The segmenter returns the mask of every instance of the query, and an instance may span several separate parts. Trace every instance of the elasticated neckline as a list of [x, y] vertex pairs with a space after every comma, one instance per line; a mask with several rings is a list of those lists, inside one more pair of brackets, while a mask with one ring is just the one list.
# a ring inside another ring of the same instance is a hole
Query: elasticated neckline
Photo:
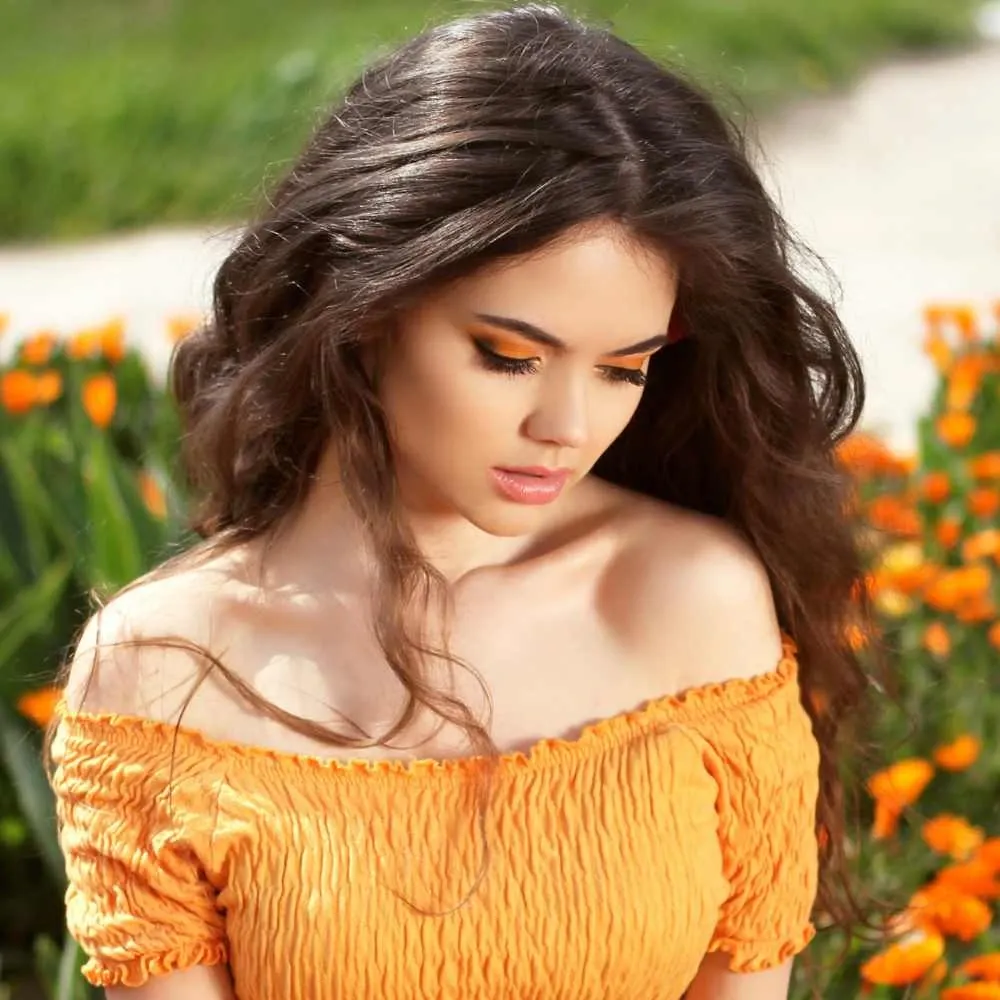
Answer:
[[[537, 769], [578, 761], [582, 757], [623, 743], [674, 722], [691, 722], [766, 698], [775, 691], [798, 680], [797, 645], [789, 635], [782, 634], [782, 655], [774, 668], [766, 673], [705, 684], [650, 699], [640, 706], [584, 725], [573, 737], [544, 737], [525, 749], [505, 752], [496, 757], [496, 765], [502, 770]], [[95, 739], [126, 745], [152, 737], [187, 743], [206, 754], [251, 764], [258, 762], [284, 768], [326, 772], [357, 776], [390, 775], [411, 777], [463, 774], [481, 769], [489, 762], [485, 756], [470, 755], [447, 758], [388, 758], [382, 759], [325, 757], [211, 737], [196, 729], [161, 720], [125, 714], [77, 710], [68, 712], [61, 703], [56, 712], [79, 732]]]

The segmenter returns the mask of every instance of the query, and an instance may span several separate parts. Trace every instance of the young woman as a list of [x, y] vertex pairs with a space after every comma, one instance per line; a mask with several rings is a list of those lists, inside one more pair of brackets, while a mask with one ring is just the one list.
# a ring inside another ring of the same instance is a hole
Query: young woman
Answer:
[[833, 446], [856, 422], [863, 395], [858, 360], [831, 305], [793, 270], [794, 240], [750, 165], [740, 135], [702, 92], [607, 31], [538, 5], [458, 19], [428, 31], [372, 65], [321, 125], [217, 273], [212, 320], [177, 348], [172, 383], [186, 418], [185, 464], [198, 498], [193, 524], [204, 541], [123, 590], [87, 623], [72, 662], [51, 752], [69, 885], [68, 928], [89, 954], [84, 974], [115, 999], [655, 1000], [777, 1000], [787, 994], [791, 962], [814, 935], [814, 903], [832, 920], [849, 918], [836, 885], [842, 873], [838, 718], [861, 698], [864, 678], [844, 637], [860, 568]]

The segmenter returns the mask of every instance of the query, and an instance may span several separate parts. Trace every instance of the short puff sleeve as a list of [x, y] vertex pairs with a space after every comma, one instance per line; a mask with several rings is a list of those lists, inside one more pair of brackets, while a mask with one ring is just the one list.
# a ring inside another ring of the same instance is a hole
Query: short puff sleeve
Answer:
[[201, 964], [210, 965], [228, 961], [224, 916], [217, 904], [217, 893], [206, 872], [210, 865], [213, 801], [210, 777], [193, 771], [183, 757], [173, 753], [172, 741], [150, 728], [115, 726], [114, 717], [67, 715], [60, 720], [53, 743], [53, 776], [60, 840], [67, 871], [66, 910], [67, 929], [89, 958], [81, 972], [95, 986], [141, 986], [151, 976]]
[[699, 726], [706, 745], [705, 761], [718, 786], [719, 834], [729, 895], [722, 907], [708, 950], [727, 952], [732, 971], [750, 972], [776, 966], [802, 951], [816, 933], [811, 917], [818, 889], [819, 850], [816, 832], [820, 753], [810, 719], [800, 701], [796, 661], [789, 652], [779, 672], [750, 682], [751, 697], [736, 699]]

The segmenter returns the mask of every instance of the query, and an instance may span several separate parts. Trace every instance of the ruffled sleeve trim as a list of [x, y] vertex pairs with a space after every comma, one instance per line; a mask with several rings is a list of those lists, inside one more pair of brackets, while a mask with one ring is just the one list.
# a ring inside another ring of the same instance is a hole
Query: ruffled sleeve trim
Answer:
[[716, 938], [709, 948], [709, 952], [725, 952], [729, 957], [729, 967], [731, 971], [741, 973], [756, 972], [779, 966], [803, 952], [816, 935], [816, 927], [811, 921], [797, 934], [782, 939], [770, 940], [744, 941], [732, 938]]
[[119, 962], [103, 959], [91, 958], [82, 966], [82, 975], [92, 986], [103, 987], [119, 986], [130, 987], [141, 987], [152, 977], [199, 966], [212, 966], [228, 962], [228, 947], [226, 942], [198, 942], [156, 955], [145, 955], [126, 962]]

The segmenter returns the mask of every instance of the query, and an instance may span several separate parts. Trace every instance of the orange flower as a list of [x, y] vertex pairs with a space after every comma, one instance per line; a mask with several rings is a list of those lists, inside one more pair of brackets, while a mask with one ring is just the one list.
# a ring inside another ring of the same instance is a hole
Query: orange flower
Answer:
[[988, 359], [982, 354], [965, 354], [955, 362], [949, 371], [946, 395], [946, 406], [948, 410], [963, 411], [968, 409], [978, 394], [984, 376], [988, 367]]
[[34, 406], [37, 398], [37, 387], [35, 378], [32, 374], [22, 369], [14, 369], [0, 374], [0, 402], [9, 413], [17, 415], [26, 413]]
[[989, 568], [975, 564], [968, 566], [955, 568], [942, 572], [927, 588], [924, 593], [925, 601], [938, 610], [953, 611], [963, 603], [972, 599], [987, 597], [991, 586], [991, 578]]
[[935, 536], [938, 542], [943, 548], [948, 549], [952, 548], [957, 542], [961, 535], [961, 524], [956, 518], [941, 518], [935, 529]]
[[8, 327], [9, 323], [9, 313], [0, 313], [0, 336], [4, 333]]
[[963, 559], [967, 562], [972, 562], [987, 557], [997, 557], [1000, 553], [1000, 529], [985, 529], [972, 535], [963, 543], [962, 550]]
[[987, 633], [988, 640], [993, 647], [1000, 650], [1000, 620], [991, 625]]
[[24, 693], [17, 699], [17, 708], [25, 716], [41, 727], [47, 726], [52, 717], [61, 696], [61, 691], [53, 685]]
[[955, 971], [960, 975], [967, 976], [971, 979], [991, 979], [1000, 980], [1000, 951], [990, 951], [982, 955], [975, 955], [971, 958], [967, 958]]
[[943, 502], [950, 495], [951, 485], [949, 477], [945, 472], [933, 471], [926, 474], [922, 483], [922, 493], [924, 498], [933, 503]]
[[62, 375], [55, 369], [44, 371], [38, 375], [35, 382], [36, 392], [36, 402], [40, 405], [48, 405], [56, 401], [62, 395], [63, 387]]
[[948, 631], [942, 622], [932, 622], [926, 628], [923, 635], [923, 645], [925, 649], [938, 658], [943, 658], [948, 656], [951, 650], [951, 641]]
[[961, 771], [967, 769], [978, 759], [981, 749], [981, 741], [970, 734], [963, 734], [951, 742], [937, 747], [933, 754], [935, 762], [941, 767], [949, 771]]
[[1000, 451], [985, 451], [981, 454], [969, 459], [969, 471], [974, 479], [1000, 479]]
[[931, 764], [925, 760], [917, 758], [908, 758], [900, 761], [874, 774], [868, 779], [867, 788], [875, 801], [875, 813], [872, 835], [877, 841], [893, 836], [896, 831], [900, 814], [918, 800], [924, 789], [933, 776], [934, 770]]
[[161, 520], [165, 518], [167, 514], [166, 500], [162, 489], [154, 476], [145, 469], [139, 472], [138, 481], [139, 489], [144, 504], [153, 516]]
[[93, 423], [100, 428], [106, 428], [113, 418], [117, 403], [117, 388], [113, 377], [107, 373], [99, 373], [88, 378], [85, 382], [82, 389], [82, 400], [84, 408]]
[[997, 607], [987, 595], [982, 595], [969, 600], [956, 609], [955, 614], [958, 620], [964, 624], [981, 624], [994, 619], [997, 615]]
[[992, 919], [991, 907], [981, 899], [942, 884], [928, 886], [914, 894], [909, 904], [914, 918], [922, 927], [934, 930], [941, 934], [965, 941], [972, 941], [990, 927]]
[[981, 828], [971, 826], [964, 818], [950, 814], [942, 814], [923, 823], [921, 834], [924, 840], [934, 851], [961, 860], [969, 857], [984, 842], [985, 834]]
[[896, 943], [873, 956], [861, 966], [860, 974], [867, 983], [897, 986], [904, 986], [915, 982], [927, 974], [943, 956], [945, 948], [943, 937], [931, 930], [917, 929]]
[[98, 329], [97, 333], [99, 338], [101, 354], [112, 363], [119, 363], [125, 355], [124, 334], [125, 329], [124, 320], [120, 317], [116, 317]]
[[199, 318], [193, 315], [176, 315], [178, 316], [169, 317], [167, 322], [168, 328], [168, 338], [172, 343], [176, 343], [183, 339], [196, 330], [200, 322]]
[[920, 533], [920, 520], [917, 511], [896, 496], [887, 494], [875, 497], [869, 505], [868, 518], [873, 527], [902, 537], [917, 537]]
[[937, 874], [932, 885], [945, 888], [982, 899], [1000, 899], [1000, 886], [995, 868], [979, 857], [978, 854], [967, 861], [952, 864], [944, 867]]
[[978, 849], [975, 854], [976, 859], [994, 870], [1000, 872], [1000, 837], [993, 837], [986, 840]]
[[981, 981], [945, 988], [941, 993], [941, 1000], [1000, 1000], [1000, 984], [992, 981]]
[[23, 363], [35, 366], [42, 366], [48, 363], [58, 341], [57, 335], [53, 331], [44, 330], [25, 340], [21, 347], [20, 357]]
[[101, 350], [101, 329], [86, 329], [79, 332], [68, 339], [66, 345], [66, 355], [72, 359], [79, 360], [90, 358], [99, 354]]
[[969, 460], [969, 469], [973, 477], [977, 479], [1000, 479], [1000, 451], [990, 451], [974, 457]]
[[987, 487], [979, 487], [970, 491], [968, 495], [968, 507], [973, 514], [981, 518], [989, 518], [994, 516], [1000, 508], [1000, 490]]
[[936, 428], [939, 438], [945, 443], [954, 448], [963, 448], [971, 441], [976, 429], [976, 420], [969, 414], [962, 411], [950, 411], [943, 414], [937, 419]]
[[926, 336], [922, 345], [925, 352], [931, 359], [940, 374], [946, 374], [950, 369], [952, 362], [952, 351], [945, 338], [938, 333], [933, 331]]

